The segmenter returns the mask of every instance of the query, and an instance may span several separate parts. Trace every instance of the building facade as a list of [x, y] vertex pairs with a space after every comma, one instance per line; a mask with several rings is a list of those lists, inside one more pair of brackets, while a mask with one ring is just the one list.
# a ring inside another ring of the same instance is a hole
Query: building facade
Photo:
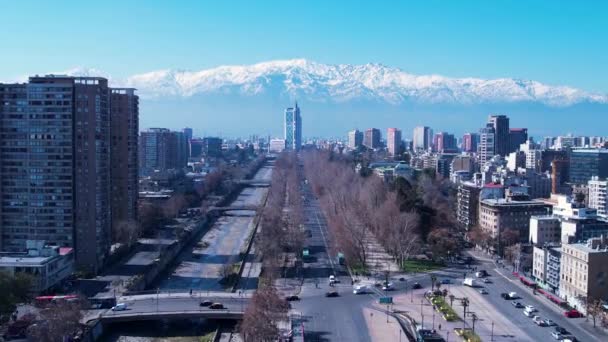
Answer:
[[586, 243], [567, 244], [563, 244], [561, 249], [560, 288], [560, 296], [577, 309], [585, 314], [587, 313], [584, 303], [597, 299], [602, 300], [608, 297], [608, 244], [605, 237], [589, 239]]
[[423, 126], [416, 126], [413, 131], [413, 150], [428, 150], [431, 145], [432, 137], [433, 136], [432, 131], [429, 127]]
[[[0, 210], [2, 219], [0, 244], [3, 251], [16, 252], [25, 250], [27, 240], [44, 240], [50, 245], [74, 248], [77, 264], [80, 269], [96, 272], [102, 266], [111, 244], [111, 191], [112, 187], [111, 152], [111, 90], [106, 79], [97, 77], [74, 77], [49, 75], [32, 77], [24, 84], [0, 84], [0, 141], [2, 148], [0, 152], [0, 185], [3, 198]], [[133, 158], [132, 151], [126, 151], [125, 159]]]
[[513, 128], [509, 129], [509, 153], [517, 151], [519, 149], [520, 145], [525, 143], [528, 139], [528, 132], [527, 128]]
[[186, 166], [190, 150], [184, 133], [172, 131], [165, 128], [150, 128], [149, 130], [140, 132], [139, 145], [140, 175], [146, 176], [158, 171], [165, 171], [169, 170], [180, 169]]
[[487, 232], [493, 237], [499, 239], [502, 232], [508, 229], [513, 230], [519, 233], [519, 242], [527, 242], [530, 232], [530, 218], [533, 216], [538, 216], [547, 214], [551, 212], [551, 205], [545, 203], [540, 201], [515, 201], [503, 199], [486, 199], [480, 201], [479, 218], [479, 224], [481, 228]]
[[477, 148], [479, 141], [479, 134], [475, 133], [466, 133], [463, 135], [462, 144], [462, 148], [463, 152], [477, 152]]
[[401, 151], [401, 145], [402, 139], [401, 134], [401, 130], [400, 130], [396, 128], [388, 128], [387, 131], [387, 147], [388, 151], [391, 156], [395, 156], [399, 154]]
[[290, 107], [285, 109], [284, 116], [284, 131], [285, 149], [289, 150], [298, 151], [301, 149], [302, 139], [302, 119], [301, 115], [300, 110], [296, 102], [294, 107]]
[[478, 160], [481, 167], [495, 155], [495, 131], [494, 127], [489, 123], [486, 127], [481, 129], [479, 133], [479, 142], [477, 148], [477, 152]]
[[135, 88], [116, 88], [111, 90], [110, 97], [111, 146], [110, 150], [111, 162], [111, 201], [112, 223], [113, 227], [125, 221], [137, 221], [138, 181], [138, 158], [139, 110], [139, 98], [135, 93]]
[[376, 128], [370, 128], [366, 130], [364, 134], [363, 145], [371, 149], [379, 148], [380, 147], [381, 135], [380, 130]]
[[348, 135], [348, 148], [353, 150], [358, 148], [359, 147], [363, 144], [363, 132], [360, 131], [356, 129], [354, 130], [349, 132]]
[[504, 157], [510, 152], [510, 139], [509, 118], [504, 115], [490, 115], [488, 122], [494, 128], [495, 140], [495, 146], [494, 151], [495, 153]]
[[608, 213], [608, 203], [607, 199], [608, 179], [601, 179], [596, 176], [592, 176], [588, 183], [588, 199], [589, 207], [597, 210], [597, 214], [602, 217], [607, 217]]
[[457, 205], [457, 220], [460, 225], [468, 231], [478, 224], [478, 213], [479, 197], [481, 188], [470, 182], [463, 182], [458, 186]]
[[569, 172], [570, 182], [576, 184], [587, 184], [592, 179], [593, 175], [602, 179], [608, 178], [608, 149], [574, 149], [570, 155], [570, 168]]

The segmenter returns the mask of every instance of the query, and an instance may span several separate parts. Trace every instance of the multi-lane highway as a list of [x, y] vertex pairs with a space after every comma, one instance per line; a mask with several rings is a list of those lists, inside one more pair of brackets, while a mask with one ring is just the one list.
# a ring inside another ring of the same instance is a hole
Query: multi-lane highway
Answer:
[[[293, 310], [302, 314], [305, 341], [370, 341], [370, 339], [365, 320], [362, 313], [362, 308], [374, 299], [368, 296], [357, 296], [352, 293], [351, 279], [343, 266], [338, 265], [335, 261], [335, 254], [327, 247], [332, 245], [331, 238], [327, 230], [327, 225], [318, 201], [312, 193], [309, 184], [303, 184], [303, 194], [305, 198], [304, 210], [306, 219], [305, 226], [311, 233], [307, 241], [307, 245], [310, 251], [311, 261], [304, 264], [303, 275], [303, 281], [300, 294], [302, 300], [293, 304]], [[330, 275], [335, 275], [340, 279], [340, 283], [330, 288], [328, 280]], [[325, 293], [331, 290], [339, 292], [340, 297], [330, 298], [325, 297]]]

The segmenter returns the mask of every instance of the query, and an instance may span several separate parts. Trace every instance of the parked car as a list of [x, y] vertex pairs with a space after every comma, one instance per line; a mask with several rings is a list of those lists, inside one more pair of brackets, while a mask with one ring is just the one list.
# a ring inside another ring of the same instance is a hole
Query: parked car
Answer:
[[201, 302], [200, 301], [199, 306], [204, 307], [208, 307], [212, 305], [213, 303], [212, 301], [206, 300]]
[[526, 305], [524, 309], [525, 310], [531, 312], [538, 312], [538, 311], [534, 306], [530, 305]]
[[422, 287], [422, 285], [420, 283], [416, 282], [412, 285], [412, 289], [421, 289]]
[[216, 310], [220, 309], [224, 309], [224, 307], [222, 303], [214, 303], [210, 305], [209, 308], [212, 309]]
[[483, 283], [490, 284], [488, 283], [492, 283], [492, 281], [488, 278], [484, 278], [483, 281]]
[[286, 296], [286, 301], [298, 301], [300, 300], [299, 296], [296, 295]]
[[119, 303], [117, 304], [110, 309], [113, 311], [123, 311], [127, 310], [127, 303]]
[[577, 309], [574, 309], [564, 312], [564, 316], [568, 318], [578, 318], [583, 317], [583, 314], [576, 310]]
[[564, 335], [566, 335], [570, 333], [564, 328], [557, 325], [556, 325], [554, 331]]
[[444, 284], [451, 284], [451, 280], [446, 278], [447, 279], [442, 279], [441, 283]]
[[330, 291], [326, 292], [325, 296], [328, 297], [338, 297], [339, 295], [340, 294], [336, 291]]
[[480, 294], [488, 294], [488, 292], [485, 288], [481, 288], [479, 291]]

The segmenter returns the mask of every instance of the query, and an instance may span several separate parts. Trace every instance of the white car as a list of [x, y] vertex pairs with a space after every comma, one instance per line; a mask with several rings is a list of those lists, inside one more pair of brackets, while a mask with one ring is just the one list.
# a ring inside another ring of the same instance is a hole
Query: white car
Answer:
[[536, 316], [533, 314], [535, 313], [530, 311], [524, 310], [523, 312], [525, 316], [530, 317]]
[[536, 312], [538, 311], [534, 306], [530, 305], [526, 305], [524, 309], [526, 311], [532, 312]]
[[481, 288], [479, 291], [480, 294], [488, 294], [488, 292], [485, 288]]
[[116, 306], [112, 307], [111, 311], [123, 311], [127, 310], [127, 303], [118, 303]]
[[388, 283], [384, 285], [383, 284], [382, 289], [384, 291], [390, 291], [394, 290], [394, 288], [392, 283]]
[[544, 321], [545, 325], [550, 326], [555, 326], [556, 324], [555, 322], [549, 319], [545, 319]]
[[355, 286], [355, 288], [353, 290], [353, 294], [357, 294], [355, 295], [361, 294], [365, 294], [369, 291], [368, 290], [367, 286], [363, 285], [357, 285], [359, 286]]
[[539, 326], [545, 326], [545, 321], [539, 316], [537, 315], [533, 317], [533, 322]]

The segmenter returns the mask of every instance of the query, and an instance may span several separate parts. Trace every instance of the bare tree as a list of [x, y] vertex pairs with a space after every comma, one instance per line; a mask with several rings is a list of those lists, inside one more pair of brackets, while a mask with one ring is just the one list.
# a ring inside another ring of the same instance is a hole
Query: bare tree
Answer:
[[140, 236], [142, 231], [142, 227], [137, 221], [131, 220], [124, 220], [119, 222], [115, 225], [113, 225], [113, 238], [114, 242], [120, 243], [126, 245], [130, 247], [135, 243]]
[[73, 335], [77, 330], [80, 325], [80, 320], [83, 316], [81, 311], [88, 306], [85, 299], [83, 297], [73, 300], [60, 300], [43, 309], [39, 313], [39, 318], [38, 322], [29, 327], [27, 331], [28, 340], [40, 342], [50, 342], [61, 341]]
[[258, 289], [252, 297], [250, 302], [246, 310], [242, 321], [239, 326], [239, 330], [245, 342], [254, 341], [252, 342], [265, 341], [276, 341], [279, 336], [279, 332], [277, 323], [282, 320], [286, 320], [289, 307], [287, 302], [280, 298], [275, 288], [271, 286], [265, 286]]
[[596, 326], [596, 322], [598, 318], [603, 319], [603, 317], [606, 313], [604, 306], [602, 301], [597, 299], [592, 299], [592, 300], [586, 302], [587, 314], [592, 318], [594, 329]]

